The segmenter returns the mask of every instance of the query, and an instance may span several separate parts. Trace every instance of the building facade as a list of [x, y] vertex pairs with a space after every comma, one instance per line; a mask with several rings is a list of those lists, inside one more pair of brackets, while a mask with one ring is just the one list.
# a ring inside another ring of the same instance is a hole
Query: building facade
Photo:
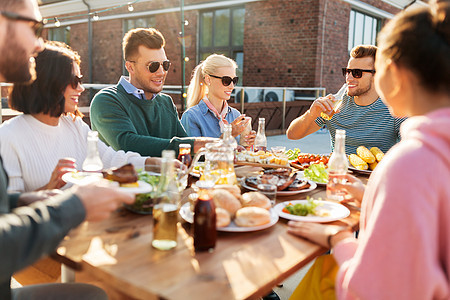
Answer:
[[[98, 83], [116, 83], [121, 75], [125, 74], [121, 45], [122, 38], [129, 29], [140, 27], [154, 27], [161, 31], [166, 39], [166, 54], [173, 64], [166, 79], [166, 85], [181, 85], [183, 76], [182, 61], [185, 61], [184, 79], [188, 85], [192, 70], [203, 58], [212, 53], [222, 53], [235, 59], [239, 66], [240, 85], [266, 87], [324, 87], [331, 92], [337, 91], [344, 81], [340, 68], [346, 66], [350, 49], [356, 44], [375, 44], [377, 34], [384, 23], [403, 7], [395, 2], [386, 0], [230, 0], [219, 1], [184, 0], [184, 20], [181, 16], [182, 1], [166, 0], [141, 0], [137, 1], [109, 0], [70, 0], [66, 1], [44, 0], [41, 5], [42, 16], [48, 19], [46, 34], [48, 39], [64, 41], [80, 53], [82, 60], [82, 72], [87, 82]], [[180, 103], [180, 94], [178, 98], [174, 97], [175, 102]], [[184, 57], [182, 47], [183, 40], [185, 47]]]

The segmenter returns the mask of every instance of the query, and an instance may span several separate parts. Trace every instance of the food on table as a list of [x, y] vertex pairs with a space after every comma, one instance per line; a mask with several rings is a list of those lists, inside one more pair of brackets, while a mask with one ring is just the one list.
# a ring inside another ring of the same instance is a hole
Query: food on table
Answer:
[[372, 163], [376, 161], [376, 159], [374, 155], [364, 146], [359, 146], [356, 151], [356, 154], [367, 163]]
[[326, 155], [303, 153], [299, 154], [296, 160], [290, 163], [292, 165], [300, 169], [304, 169], [309, 167], [309, 166], [313, 164], [317, 164], [322, 162], [324, 165], [328, 165], [329, 157], [330, 156]]
[[258, 207], [243, 207], [236, 212], [236, 216], [234, 220], [237, 226], [245, 227], [249, 227], [260, 226], [265, 224], [270, 223], [270, 214], [268, 210]]
[[369, 149], [371, 150], [370, 151], [375, 157], [377, 162], [379, 162], [383, 159], [384, 155], [384, 153], [377, 147], [373, 147]]
[[239, 199], [241, 196], [241, 191], [239, 187], [235, 185], [223, 184], [225, 185], [220, 185], [216, 187], [223, 190], [226, 190], [232, 194], [236, 199]]
[[291, 204], [291, 203], [285, 206], [282, 210], [285, 214], [286, 213], [299, 216], [318, 216], [322, 217], [329, 216], [329, 211], [320, 208], [318, 203], [312, 199], [308, 198], [306, 203], [301, 203]]
[[133, 187], [138, 187], [138, 175], [134, 168], [134, 166], [130, 163], [127, 164], [119, 168], [111, 168], [104, 171], [102, 171], [103, 177], [106, 179], [118, 182], [120, 186]]
[[237, 210], [241, 208], [241, 202], [232, 194], [228, 191], [223, 189], [214, 189], [211, 193], [215, 206], [218, 207], [225, 209], [231, 216], [234, 216]]
[[[275, 169], [281, 172], [279, 173], [272, 170], [265, 170], [264, 173], [267, 174], [275, 175], [279, 178], [277, 184], [277, 191], [296, 191], [309, 188], [311, 186], [306, 179], [299, 178], [295, 172], [291, 173], [291, 169], [287, 174], [284, 170], [279, 169]], [[245, 184], [250, 187], [257, 188], [257, 186], [261, 180], [261, 175], [257, 175], [255, 176], [250, 176], [245, 179]]]
[[374, 170], [377, 165], [384, 157], [384, 153], [377, 147], [373, 147], [368, 150], [368, 148], [364, 146], [359, 146], [357, 149], [357, 154], [351, 154], [349, 157], [350, 164], [359, 170]]
[[242, 206], [245, 207], [259, 207], [268, 210], [272, 207], [271, 206], [270, 199], [265, 195], [259, 192], [247, 192], [242, 195]]
[[291, 174], [292, 170], [289, 168], [278, 168], [274, 169], [270, 169], [264, 170], [264, 174], [268, 175], [285, 176], [289, 176]]
[[231, 218], [229, 213], [225, 209], [218, 207], [215, 208], [216, 212], [216, 227], [225, 227], [229, 225], [231, 221]]
[[256, 152], [248, 151], [244, 150], [236, 153], [236, 157], [237, 161], [246, 162], [250, 162], [264, 164], [276, 164], [282, 166], [287, 166], [288, 164], [288, 159], [285, 157], [278, 157], [273, 154], [273, 153], [265, 151], [260, 151]]
[[356, 169], [361, 170], [367, 170], [368, 168], [368, 164], [361, 158], [358, 155], [354, 154], [350, 154], [349, 157], [349, 161]]
[[326, 167], [323, 163], [318, 163], [320, 164], [313, 164], [304, 170], [304, 175], [306, 178], [319, 183], [328, 183], [328, 173]]
[[[154, 192], [151, 193], [139, 194], [136, 195], [134, 203], [126, 206], [134, 211], [145, 213], [151, 213], [153, 209], [153, 196]], [[160, 180], [160, 175], [151, 175], [147, 172], [143, 170], [138, 170], [138, 180], [143, 181], [150, 184], [155, 192], [155, 190]]]
[[285, 153], [285, 154], [287, 157], [289, 161], [294, 160], [295, 160], [299, 157], [298, 156], [300, 153], [301, 152], [299, 148], [295, 148], [292, 150], [293, 149], [288, 149]]

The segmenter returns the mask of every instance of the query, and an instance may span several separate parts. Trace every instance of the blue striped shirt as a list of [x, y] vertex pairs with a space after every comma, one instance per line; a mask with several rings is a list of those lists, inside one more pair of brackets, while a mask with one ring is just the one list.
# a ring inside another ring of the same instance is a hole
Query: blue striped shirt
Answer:
[[345, 146], [347, 154], [356, 153], [356, 148], [362, 145], [368, 148], [375, 147], [380, 148], [383, 152], [387, 152], [390, 148], [400, 140], [400, 133], [399, 129], [401, 124], [406, 118], [396, 118], [391, 115], [387, 107], [379, 97], [374, 103], [367, 106], [361, 106], [356, 104], [353, 97], [345, 95], [339, 113], [334, 114], [330, 121], [318, 117], [314, 122], [321, 127], [325, 124], [327, 126], [331, 136], [332, 149], [334, 149], [335, 135], [336, 129], [344, 129], [346, 132]]

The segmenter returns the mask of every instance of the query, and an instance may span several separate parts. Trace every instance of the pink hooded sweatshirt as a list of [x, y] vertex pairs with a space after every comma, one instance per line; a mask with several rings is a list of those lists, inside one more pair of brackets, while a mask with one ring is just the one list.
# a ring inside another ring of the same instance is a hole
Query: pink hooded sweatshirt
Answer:
[[335, 246], [333, 254], [340, 266], [336, 281], [336, 291], [338, 299], [421, 299], [450, 299], [450, 108], [444, 108], [430, 113], [424, 116], [412, 117], [405, 121], [401, 128], [402, 141], [390, 150], [371, 176], [363, 199], [359, 239], [344, 241]]

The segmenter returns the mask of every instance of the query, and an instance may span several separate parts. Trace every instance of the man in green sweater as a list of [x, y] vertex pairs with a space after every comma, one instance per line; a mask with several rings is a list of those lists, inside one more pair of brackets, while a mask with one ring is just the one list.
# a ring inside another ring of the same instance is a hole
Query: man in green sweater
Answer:
[[[134, 202], [134, 196], [101, 185], [89, 185], [81, 187], [75, 187], [63, 193], [56, 191], [42, 191], [38, 193], [7, 194], [8, 177], [2, 166], [2, 160], [0, 156], [0, 292], [0, 299], [107, 299], [105, 292], [98, 288], [90, 285], [77, 283], [66, 284], [58, 283], [34, 285], [11, 289], [10, 284], [11, 276], [16, 272], [30, 265], [44, 256], [54, 252], [56, 248], [70, 230], [86, 220], [91, 221], [103, 220], [123, 202], [130, 203]], [[35, 70], [30, 58], [42, 49], [43, 44], [39, 37], [43, 27], [36, 0], [0, 0], [0, 82], [27, 82], [34, 79]]]
[[165, 42], [164, 38], [158, 30], [151, 28], [139, 28], [128, 31], [123, 40], [123, 50], [126, 68], [130, 74], [129, 78], [122, 76], [116, 86], [101, 90], [94, 98], [91, 103], [90, 112], [91, 123], [93, 130], [97, 130], [101, 139], [116, 150], [133, 151], [145, 156], [161, 156], [162, 150], [167, 149], [178, 151], [179, 143], [189, 143], [195, 153], [208, 142], [215, 141], [211, 138], [189, 138], [179, 119], [176, 107], [170, 96], [161, 93], [171, 63], [167, 58], [164, 50]]

